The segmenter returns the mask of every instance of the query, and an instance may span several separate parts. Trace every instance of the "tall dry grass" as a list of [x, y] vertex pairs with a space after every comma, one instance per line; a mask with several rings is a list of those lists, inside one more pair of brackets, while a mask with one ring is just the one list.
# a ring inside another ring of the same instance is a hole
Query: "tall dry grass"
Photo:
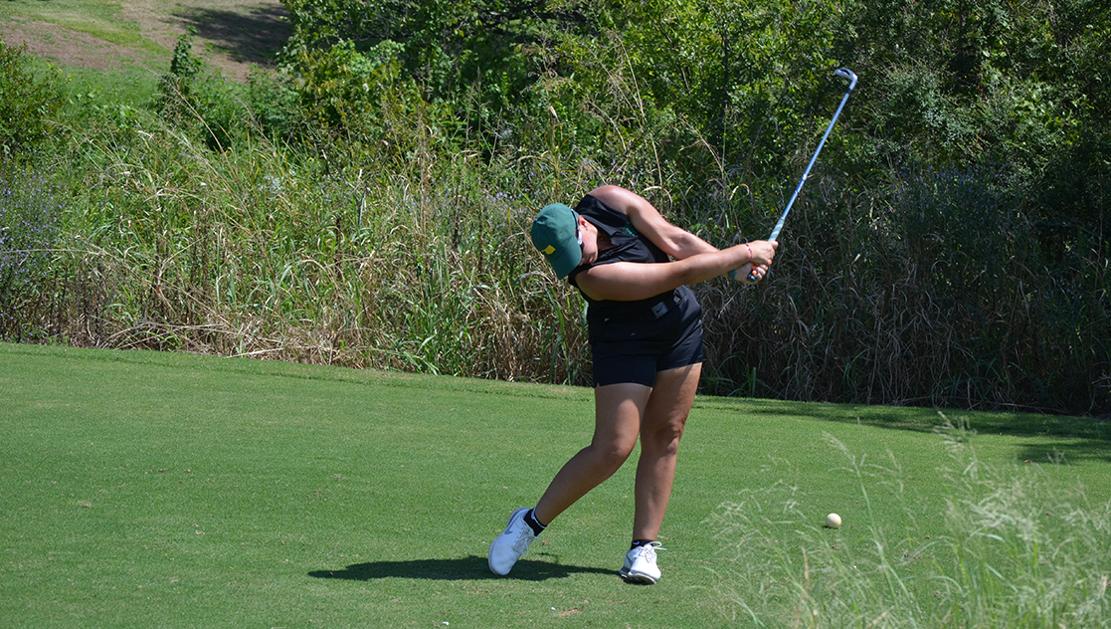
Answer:
[[[936, 488], [944, 506], [935, 511], [926, 506], [934, 502], [908, 493], [896, 455], [875, 463], [828, 436], [830, 455], [842, 461], [833, 472], [855, 479], [865, 508], [846, 525], [865, 532], [861, 540], [817, 527], [808, 507], [811, 501], [795, 482], [785, 481], [723, 503], [707, 521], [723, 542], [719, 559], [719, 588], [713, 597], [724, 619], [748, 626], [790, 627], [1105, 627], [1111, 624], [1111, 597], [1107, 596], [1111, 571], [1111, 503], [1093, 502], [1082, 485], [1064, 492], [1033, 465], [989, 465], [977, 456], [967, 425], [949, 423], [942, 433], [950, 457], [938, 468], [943, 482]], [[882, 496], [883, 510], [874, 502]]]
[[80, 345], [174, 349], [364, 367], [368, 366], [494, 378], [563, 381], [581, 381], [584, 358], [581, 306], [567, 289], [559, 287], [532, 253], [525, 235], [533, 210], [545, 191], [577, 175], [553, 167], [546, 155], [523, 156], [515, 166], [535, 176], [530, 189], [492, 192], [488, 179], [507, 167], [485, 165], [473, 154], [463, 153], [446, 160], [416, 140], [411, 150], [339, 158], [299, 154], [257, 138], [231, 152], [214, 152], [192, 136], [149, 116], [139, 125], [114, 131], [89, 142], [62, 193], [81, 200], [64, 216], [65, 229], [53, 245], [55, 275], [38, 286], [48, 299], [19, 313], [23, 323]]

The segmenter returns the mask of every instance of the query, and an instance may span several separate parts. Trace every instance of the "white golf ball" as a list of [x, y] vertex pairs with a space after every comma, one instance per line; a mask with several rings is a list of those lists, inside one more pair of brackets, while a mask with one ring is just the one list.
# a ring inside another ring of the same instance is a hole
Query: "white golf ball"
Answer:
[[829, 513], [825, 519], [825, 526], [829, 528], [840, 528], [842, 524], [842, 519], [838, 514], [834, 513]]

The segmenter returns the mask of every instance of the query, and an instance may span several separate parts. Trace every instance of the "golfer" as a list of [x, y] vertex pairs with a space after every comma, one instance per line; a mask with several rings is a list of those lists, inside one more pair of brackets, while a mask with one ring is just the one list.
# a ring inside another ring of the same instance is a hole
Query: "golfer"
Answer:
[[654, 584], [662, 577], [656, 562], [657, 539], [671, 493], [679, 442], [697, 389], [703, 360], [701, 308], [689, 286], [728, 273], [746, 284], [750, 271], [759, 282], [772, 262], [777, 242], [756, 241], [719, 250], [688, 232], [667, 222], [647, 200], [628, 190], [607, 184], [588, 193], [574, 209], [562, 204], [550, 204], [541, 210], [531, 226], [531, 240], [560, 278], [566, 277], [589, 303], [587, 318], [592, 355], [596, 418], [592, 441], [563, 466], [534, 507], [514, 510], [505, 529], [490, 545], [487, 562], [492, 572], [506, 576], [532, 542], [560, 514], [621, 467], [640, 438], [641, 452], [636, 473], [632, 545], [618, 574], [628, 582]]

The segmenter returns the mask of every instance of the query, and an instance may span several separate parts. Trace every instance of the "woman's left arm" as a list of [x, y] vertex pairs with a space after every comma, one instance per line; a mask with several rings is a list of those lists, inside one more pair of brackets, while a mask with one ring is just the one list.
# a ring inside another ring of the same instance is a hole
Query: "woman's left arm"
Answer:
[[663, 251], [676, 260], [681, 260], [697, 254], [719, 251], [715, 247], [687, 231], [669, 223], [652, 204], [639, 195], [629, 190], [613, 185], [603, 185], [589, 193], [608, 205], [625, 213], [635, 229], [646, 237]]

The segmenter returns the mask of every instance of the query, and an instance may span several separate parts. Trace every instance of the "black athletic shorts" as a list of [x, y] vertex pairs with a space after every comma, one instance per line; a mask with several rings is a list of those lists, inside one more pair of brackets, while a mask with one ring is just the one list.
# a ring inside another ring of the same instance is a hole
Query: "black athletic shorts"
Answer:
[[702, 310], [691, 290], [682, 286], [669, 298], [660, 301], [654, 307], [638, 316], [598, 316], [589, 318], [594, 386], [601, 386], [619, 383], [636, 383], [651, 387], [655, 385], [657, 372], [703, 362], [703, 330], [701, 318]]

